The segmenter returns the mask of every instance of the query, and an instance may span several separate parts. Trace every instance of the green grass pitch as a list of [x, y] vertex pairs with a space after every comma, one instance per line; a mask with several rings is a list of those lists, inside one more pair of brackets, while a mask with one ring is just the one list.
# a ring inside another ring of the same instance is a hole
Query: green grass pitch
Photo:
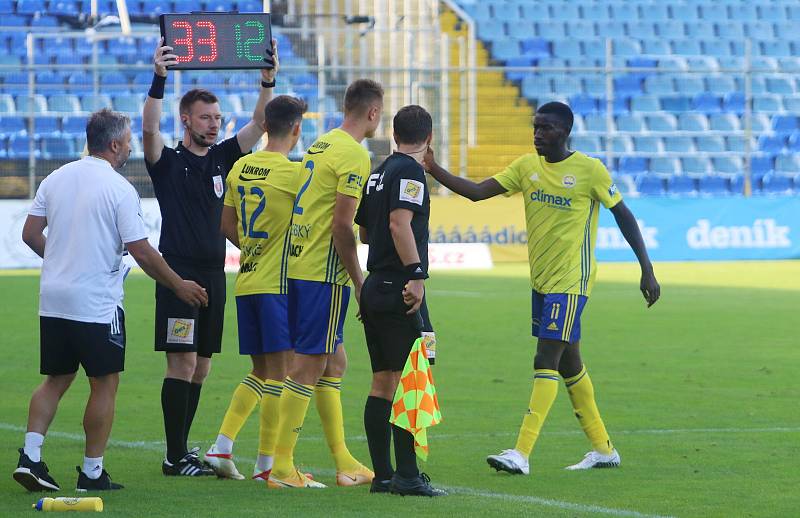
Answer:
[[[599, 407], [623, 461], [621, 469], [566, 472], [563, 467], [579, 460], [589, 447], [573, 417], [566, 392], [562, 387], [531, 459], [531, 476], [498, 475], [485, 464], [485, 456], [512, 446], [530, 393], [534, 344], [530, 336], [530, 296], [525, 265], [501, 266], [490, 272], [436, 273], [428, 283], [429, 301], [439, 340], [438, 361], [434, 369], [444, 422], [430, 431], [431, 456], [424, 468], [436, 484], [452, 489], [450, 497], [435, 500], [369, 495], [366, 487], [312, 491], [272, 491], [250, 481], [167, 479], [160, 474], [163, 445], [159, 395], [164, 368], [163, 355], [152, 352], [153, 282], [142, 275], [131, 275], [126, 284], [128, 348], [106, 467], [125, 490], [103, 496], [107, 514], [114, 516], [376, 516], [391, 512], [411, 516], [596, 516], [796, 516], [800, 472], [797, 467], [800, 438], [797, 317], [800, 306], [800, 262], [657, 264], [656, 271], [662, 284], [662, 300], [648, 311], [639, 292], [636, 265], [603, 264], [583, 321], [583, 353], [595, 385]], [[0, 438], [2, 516], [26, 516], [38, 496], [27, 493], [10, 478], [22, 441], [30, 393], [38, 383], [38, 276], [0, 274], [2, 347]], [[191, 444], [206, 449], [214, 438], [233, 389], [248, 370], [249, 359], [238, 356], [234, 306], [230, 291], [223, 354], [215, 358], [192, 432]], [[44, 457], [66, 496], [72, 496], [83, 451], [81, 419], [88, 386], [82, 373], [64, 398], [45, 444]], [[342, 390], [349, 447], [364, 463], [369, 463], [361, 419], [370, 375], [365, 343], [351, 306], [345, 334], [350, 367]], [[322, 481], [333, 484], [334, 469], [312, 404], [296, 453], [298, 462]], [[250, 474], [257, 444], [257, 417], [252, 416], [235, 447], [241, 472]]]

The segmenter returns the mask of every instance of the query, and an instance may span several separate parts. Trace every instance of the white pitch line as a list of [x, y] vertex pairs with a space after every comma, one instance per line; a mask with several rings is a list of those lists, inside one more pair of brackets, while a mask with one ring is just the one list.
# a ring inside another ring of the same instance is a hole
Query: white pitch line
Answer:
[[[442, 486], [446, 489], [456, 494], [545, 506], [564, 510], [623, 517], [644, 518], [666, 518], [661, 515], [646, 514], [635, 511], [583, 504], [531, 496], [490, 492], [467, 487], [449, 486]], [[161, 441], [123, 441], [111, 439], [108, 446], [163, 452], [165, 443]], [[84, 435], [66, 432], [49, 431], [47, 435], [51, 437], [80, 442], [85, 440]], [[27, 428], [17, 425], [0, 422], [0, 430], [19, 432], [24, 432]], [[334, 470], [304, 466], [309, 471], [322, 475], [335, 475]], [[256, 459], [237, 457], [241, 461], [253, 463]]]

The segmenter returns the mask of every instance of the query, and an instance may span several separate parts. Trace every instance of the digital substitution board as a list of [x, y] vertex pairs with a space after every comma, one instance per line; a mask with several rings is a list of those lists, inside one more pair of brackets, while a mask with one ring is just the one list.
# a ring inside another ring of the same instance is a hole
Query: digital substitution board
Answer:
[[173, 53], [177, 55], [178, 64], [168, 68], [185, 70], [196, 69], [257, 69], [265, 67], [264, 59], [267, 49], [271, 49], [271, 37], [270, 14], [266, 13], [200, 13], [178, 14], [160, 14], [160, 26], [165, 45], [173, 47]]

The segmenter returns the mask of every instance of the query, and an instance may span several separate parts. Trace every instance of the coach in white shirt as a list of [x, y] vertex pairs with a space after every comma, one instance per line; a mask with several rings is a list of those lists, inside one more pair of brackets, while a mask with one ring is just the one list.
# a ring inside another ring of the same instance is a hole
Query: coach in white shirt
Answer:
[[206, 291], [194, 282], [181, 279], [149, 244], [137, 193], [131, 184], [114, 170], [124, 165], [130, 154], [131, 129], [128, 116], [108, 110], [102, 110], [91, 115], [85, 127], [89, 156], [61, 167], [45, 178], [38, 190], [21, 234], [24, 242], [43, 259], [40, 284], [40, 337], [41, 373], [47, 377], [33, 393], [30, 404], [27, 431], [14, 478], [29, 491], [60, 490], [41, 458], [41, 449], [47, 430], [55, 415], [59, 401], [74, 379], [81, 364], [90, 382], [90, 394], [83, 421], [86, 438], [84, 465], [78, 469], [77, 491], [118, 489], [123, 486], [113, 483], [103, 467], [103, 455], [112, 425], [119, 374], [124, 368], [125, 338], [124, 315], [121, 305], [126, 267], [121, 260], [126, 248], [146, 273], [173, 291], [183, 301], [194, 306], [207, 305]]

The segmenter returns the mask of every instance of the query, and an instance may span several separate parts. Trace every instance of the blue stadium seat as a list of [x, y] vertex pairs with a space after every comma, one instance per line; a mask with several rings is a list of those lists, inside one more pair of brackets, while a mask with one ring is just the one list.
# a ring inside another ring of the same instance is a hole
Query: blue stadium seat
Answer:
[[576, 38], [580, 39], [591, 38], [597, 36], [595, 24], [590, 21], [584, 20], [575, 20], [566, 24], [566, 35], [572, 38]]
[[[29, 26], [31, 17], [29, 15], [15, 14], [9, 14], [3, 16], [3, 25], [9, 27], [24, 27]], [[11, 142], [9, 140], [9, 146], [11, 146]]]
[[648, 160], [643, 157], [622, 156], [619, 161], [619, 174], [625, 174], [638, 175], [648, 170]]
[[681, 113], [678, 118], [679, 128], [682, 131], [703, 132], [708, 130], [708, 123], [707, 118], [701, 114], [686, 112], [688, 113]]
[[658, 69], [665, 71], [669, 71], [682, 72], [688, 70], [688, 66], [685, 59], [679, 56], [660, 56], [658, 62]]
[[632, 97], [631, 102], [631, 110], [635, 112], [647, 113], [660, 112], [661, 110], [660, 100], [658, 96], [652, 95], [642, 95], [638, 96]]
[[130, 87], [126, 76], [119, 72], [108, 72], [100, 75], [100, 82], [101, 88], [105, 91], [128, 91]]
[[763, 176], [772, 172], [774, 168], [774, 156], [771, 154], [761, 153], [763, 154], [754, 154], [751, 158], [751, 174], [756, 175]]
[[[639, 13], [642, 20], [659, 22], [659, 26], [667, 21], [671, 19], [668, 9], [666, 4], [662, 3], [649, 4], [645, 6], [641, 6]], [[680, 32], [683, 36], [683, 24], [678, 22], [671, 22], [680, 25]], [[659, 27], [659, 35], [666, 37], [671, 37], [671, 35], [662, 33]]]
[[671, 94], [675, 92], [675, 86], [671, 76], [663, 75], [651, 75], [644, 78], [644, 89], [648, 94], [660, 95]]
[[672, 52], [673, 54], [682, 55], [689, 55], [693, 56], [702, 54], [701, 50], [700, 41], [693, 39], [682, 39], [678, 40], [671, 41]]
[[18, 113], [23, 112], [40, 113], [48, 111], [45, 97], [40, 94], [35, 94], [32, 96], [25, 94], [15, 96], [16, 112]]
[[794, 178], [800, 176], [800, 155], [793, 153], [786, 154], [781, 154], [775, 157], [775, 173], [785, 176], [790, 176]]
[[682, 170], [680, 162], [677, 158], [659, 157], [655, 157], [650, 160], [649, 167], [649, 173], [661, 177], [668, 178], [668, 177], [681, 174]]
[[[743, 153], [747, 151], [747, 141], [744, 136], [726, 136], [725, 139], [725, 148], [728, 152]], [[750, 152], [755, 151], [757, 148], [757, 146], [751, 138], [750, 147]]]
[[784, 76], [769, 76], [765, 78], [767, 90], [770, 93], [781, 95], [791, 95], [795, 94], [795, 86], [794, 82], [790, 77]]
[[692, 106], [694, 110], [708, 114], [714, 113], [718, 113], [722, 111], [722, 99], [719, 97], [711, 93], [700, 93], [693, 98], [692, 102]]
[[[8, 154], [9, 158], [24, 158], [30, 156], [30, 148], [31, 138], [26, 134], [22, 135], [14, 135], [9, 138], [8, 147]], [[39, 143], [33, 139], [34, 145], [33, 153], [35, 157], [40, 157]]]
[[639, 20], [639, 15], [636, 3], [615, 3], [610, 5], [610, 19], [619, 21], [630, 22], [634, 22]]
[[729, 185], [729, 180], [720, 176], [707, 176], [699, 178], [699, 189], [702, 195], [717, 196], [730, 194]]
[[793, 190], [793, 183], [790, 177], [772, 173], [764, 176], [762, 180], [762, 192], [769, 194], [791, 194]]
[[775, 154], [783, 151], [785, 139], [785, 137], [781, 135], [763, 134], [758, 137], [758, 149], [763, 152], [768, 153]]
[[[728, 18], [728, 14], [725, 8], [721, 8], [718, 6], [709, 4], [700, 5], [699, 10], [699, 18], [707, 22], [716, 22], [727, 21]], [[688, 6], [682, 6], [678, 7], [676, 5], [673, 9], [673, 15], [675, 16], [678, 12], [683, 11]], [[683, 19], [689, 20], [692, 18], [684, 18]]]
[[675, 20], [668, 20], [670, 21], [656, 22], [656, 29], [661, 38], [673, 40], [683, 38], [686, 34], [683, 23]]
[[521, 91], [524, 96], [531, 99], [535, 99], [545, 95], [550, 95], [552, 92], [551, 84], [549, 79], [540, 75], [529, 75], [522, 80]]
[[[624, 22], [620, 21], [600, 21], [594, 20], [598, 23], [595, 24], [596, 27], [595, 34], [602, 38], [612, 38], [621, 39], [626, 37], [626, 26]], [[593, 18], [586, 18], [593, 21]]]
[[691, 110], [691, 100], [688, 96], [680, 95], [661, 96], [661, 106], [664, 111], [671, 112], [681, 112]]
[[717, 57], [731, 56], [732, 50], [728, 40], [719, 40], [715, 39], [713, 40], [702, 40], [702, 49], [704, 54]]
[[[690, 21], [685, 24], [686, 35], [691, 38], [696, 39], [711, 39], [716, 37], [714, 26], [706, 21]], [[694, 54], [699, 54], [699, 52], [694, 52]], [[692, 40], [684, 40], [688, 42]]]
[[[651, 21], [627, 21], [627, 33], [629, 37], [637, 38], [643, 40], [653, 37], [656, 33], [656, 29], [655, 24]], [[629, 5], [627, 4], [612, 4], [612, 11], [616, 5]]]
[[744, 170], [744, 166], [742, 158], [737, 156], [723, 156], [721, 157], [716, 157], [712, 158], [712, 168], [714, 172], [720, 175], [726, 175], [730, 176], [742, 173]]
[[574, 3], [561, 3], [550, 10], [550, 17], [555, 20], [569, 21], [579, 19], [581, 18], [578, 6]]
[[[537, 60], [529, 57], [518, 57], [506, 61], [506, 67], [529, 67], [534, 65]], [[530, 73], [525, 71], [506, 70], [505, 75], [510, 81], [520, 82]]]
[[[729, 179], [730, 183], [729, 186], [731, 194], [736, 195], [740, 195], [744, 194], [744, 175], [737, 175]], [[751, 182], [752, 192], [755, 193], [759, 192], [761, 189], [761, 178], [758, 178], [758, 182], [754, 177], [751, 177]]]
[[711, 161], [707, 158], [703, 157], [691, 156], [681, 158], [681, 162], [683, 173], [687, 176], [694, 178], [700, 178], [705, 176], [709, 173]]
[[741, 127], [739, 122], [739, 118], [735, 115], [730, 113], [718, 113], [716, 114], [710, 114], [709, 119], [710, 129], [714, 131], [740, 131]]
[[724, 75], [715, 75], [706, 77], [705, 86], [705, 90], [716, 95], [723, 96], [731, 92], [735, 91], [736, 86], [734, 80], [730, 76]]
[[71, 0], [63, 1], [59, 1], [55, 2], [51, 0], [49, 9], [49, 13], [55, 15], [73, 16], [77, 16], [80, 12], [78, 8], [77, 2]]
[[[608, 132], [607, 124], [607, 120], [605, 115], [597, 114], [587, 114], [584, 119], [585, 130], [591, 132]], [[615, 126], [612, 121], [612, 126], [609, 130], [613, 131], [615, 130]]]
[[779, 70], [777, 58], [772, 57], [760, 56], [753, 56], [751, 60], [751, 70], [759, 72], [776, 72]]
[[753, 96], [753, 111], [766, 113], [769, 112], [773, 113], [782, 111], [782, 104], [780, 96], [773, 94], [760, 94]]
[[798, 25], [796, 22], [784, 21], [778, 21], [773, 24], [773, 26], [776, 38], [785, 39], [794, 37], [798, 30]]
[[787, 151], [794, 153], [800, 153], [800, 131], [794, 131], [789, 137], [787, 141]]
[[772, 118], [772, 130], [778, 134], [782, 134], [787, 135], [798, 129], [798, 117], [794, 115], [774, 115]]
[[[743, 24], [730, 21], [720, 22], [715, 24], [717, 33], [720, 38], [729, 39], [740, 39], [745, 37], [745, 33]], [[712, 39], [714, 35], [706, 37], [706, 39]]]
[[557, 57], [566, 58], [576, 58], [582, 56], [582, 52], [580, 42], [576, 40], [565, 40], [563, 39], [554, 41], [552, 45], [552, 54]]
[[516, 4], [508, 3], [502, 2], [504, 3], [495, 3], [491, 4], [494, 19], [506, 21], [517, 20], [520, 18], [520, 12]]
[[758, 18], [764, 21], [777, 22], [785, 20], [787, 16], [786, 10], [784, 5], [778, 4], [777, 2], [773, 4], [761, 3], [758, 7]]
[[585, 94], [577, 94], [569, 97], [568, 103], [573, 112], [580, 115], [584, 115], [598, 112], [596, 98]]
[[124, 94], [122, 95], [115, 95], [113, 98], [113, 108], [117, 111], [129, 113], [141, 113], [144, 99], [144, 94]]
[[[506, 30], [509, 37], [519, 39], [532, 38], [536, 33], [536, 27], [533, 21], [521, 19], [511, 20], [506, 22]], [[281, 54], [283, 51], [283, 47], [281, 47]]]
[[15, 134], [22, 134], [27, 132], [27, 119], [17, 116], [4, 116], [0, 118], [0, 134], [6, 137]]
[[664, 184], [665, 180], [657, 177], [644, 174], [641, 174], [636, 177], [635, 183], [637, 191], [642, 195], [649, 196], [660, 196], [665, 194]]
[[43, 0], [18, 0], [16, 12], [19, 14], [30, 14], [43, 13], [47, 11], [45, 1]]
[[690, 137], [682, 136], [668, 136], [664, 138], [664, 148], [666, 152], [685, 153], [694, 152], [694, 143]]
[[636, 136], [633, 138], [634, 144], [634, 148], [636, 152], [641, 152], [646, 153], [657, 154], [662, 152], [662, 139], [658, 137], [648, 136]]
[[768, 40], [774, 38], [774, 27], [771, 22], [759, 21], [754, 19], [744, 23], [745, 35], [755, 40]]
[[606, 87], [605, 78], [598, 76], [591, 76], [593, 77], [584, 78], [583, 83], [583, 91], [589, 95], [597, 97], [601, 96], [605, 96], [606, 92]]
[[538, 37], [553, 40], [564, 40], [567, 36], [564, 23], [559, 21], [551, 21], [547, 22], [543, 21], [538, 21], [536, 24], [536, 33]]
[[506, 39], [492, 42], [492, 57], [497, 60], [504, 61], [515, 58], [520, 57], [520, 48], [518, 40]]
[[794, 113], [800, 113], [800, 96], [796, 95], [790, 96], [783, 96], [783, 102], [784, 108], [787, 112]]
[[611, 18], [608, 5], [604, 3], [587, 3], [580, 6], [581, 18], [587, 20], [592, 20], [602, 25], [606, 22], [612, 20], [616, 21], [616, 18]]
[[45, 159], [62, 159], [71, 158], [76, 155], [75, 143], [74, 139], [59, 137], [46, 136], [41, 139], [41, 156]]
[[[477, 34], [478, 38], [487, 41], [499, 40], [505, 37], [505, 25], [502, 21], [496, 20], [486, 19], [477, 24]], [[281, 61], [285, 61], [283, 58]]]
[[650, 38], [642, 40], [642, 46], [644, 54], [655, 55], [662, 55], [669, 54], [670, 52], [668, 41], [664, 39], [657, 39]]
[[684, 56], [689, 71], [707, 72], [711, 73], [719, 70], [719, 64], [716, 58], [708, 56]]
[[675, 83], [677, 92], [689, 96], [698, 96], [706, 91], [703, 81], [700, 77], [694, 76], [682, 76], [680, 77], [676, 77]]
[[[747, 22], [760, 19], [755, 3], [736, 3], [729, 6], [730, 19], [741, 22]], [[718, 7], [714, 7], [712, 8], [718, 9]]]
[[645, 122], [641, 115], [634, 113], [629, 114], [621, 114], [616, 117], [616, 122], [617, 130], [623, 132], [634, 132], [639, 133], [645, 131]]
[[613, 85], [616, 95], [627, 96], [635, 94], [639, 94], [642, 92], [641, 83], [642, 81], [640, 77], [635, 75], [626, 75], [624, 76], [616, 77], [613, 81]]
[[69, 114], [79, 112], [80, 110], [80, 106], [79, 99], [74, 94], [55, 94], [48, 97], [48, 106], [50, 111], [65, 113]]
[[745, 98], [743, 93], [739, 92], [732, 92], [725, 95], [723, 99], [723, 109], [725, 112], [729, 112], [737, 114], [743, 114], [745, 107]]
[[673, 176], [667, 180], [667, 189], [669, 193], [675, 195], [690, 196], [697, 195], [697, 180], [688, 176]]
[[725, 140], [719, 136], [700, 136], [695, 138], [695, 144], [698, 151], [708, 153], [718, 153], [726, 151]]
[[105, 108], [113, 108], [112, 100], [108, 94], [101, 94], [97, 95], [89, 94], [81, 96], [80, 100], [81, 110], [87, 112], [93, 112]]
[[11, 94], [4, 93], [0, 95], [0, 114], [15, 114], [16, 110], [13, 98]]
[[58, 17], [57, 19], [55, 16], [41, 14], [39, 15], [35, 15], [31, 20], [31, 27], [40, 28], [54, 28], [59, 27]]
[[677, 121], [675, 115], [664, 113], [655, 113], [651, 114], [648, 114], [646, 118], [648, 130], [654, 132], [674, 132], [677, 128]]
[[584, 153], [599, 153], [603, 152], [599, 137], [579, 136], [571, 137], [571, 149], [578, 150]]
[[72, 116], [70, 117], [66, 117], [62, 119], [62, 131], [65, 135], [74, 137], [75, 136], [85, 135], [85, 130], [87, 119], [85, 116]]

